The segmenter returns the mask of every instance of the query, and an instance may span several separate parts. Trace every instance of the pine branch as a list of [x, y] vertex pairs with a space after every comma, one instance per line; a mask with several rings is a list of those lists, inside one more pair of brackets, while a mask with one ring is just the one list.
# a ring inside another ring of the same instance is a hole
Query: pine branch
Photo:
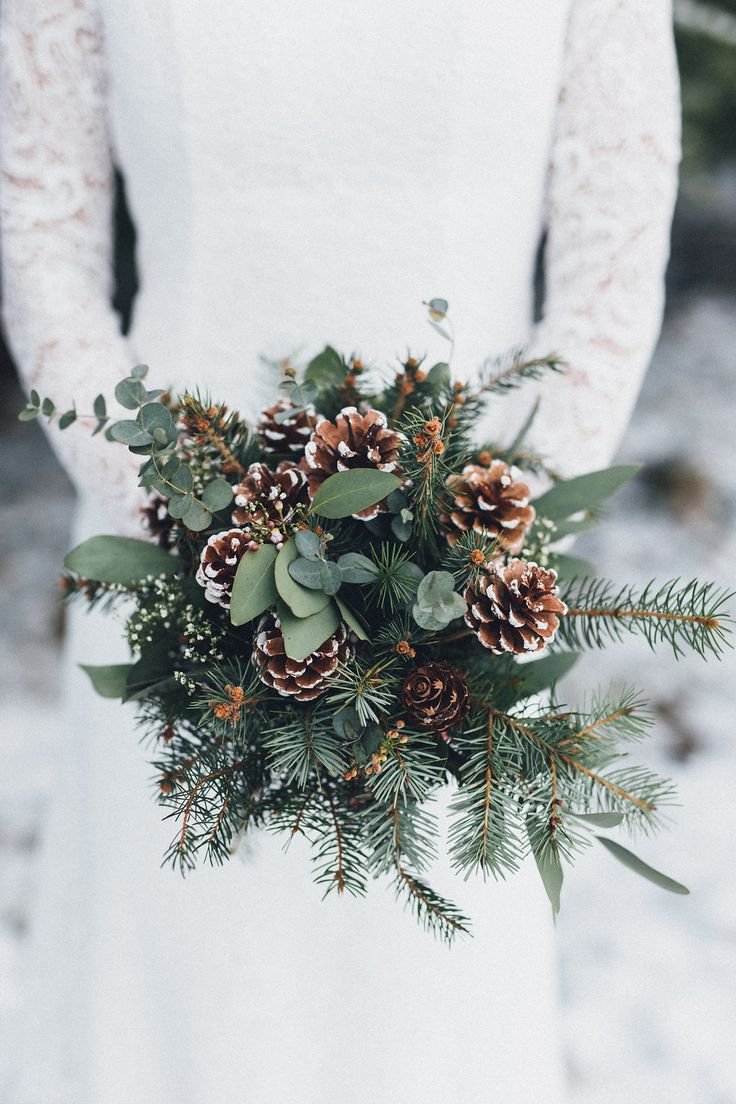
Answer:
[[625, 585], [617, 590], [610, 581], [582, 579], [573, 581], [561, 595], [568, 607], [567, 615], [562, 617], [558, 639], [571, 647], [605, 647], [611, 640], [620, 641], [626, 632], [640, 632], [653, 649], [661, 643], [670, 644], [676, 656], [683, 655], [686, 647], [690, 647], [704, 658], [708, 655], [720, 656], [726, 647], [733, 647], [727, 636], [731, 633], [731, 619], [723, 607], [734, 595], [711, 584], [694, 580], [678, 588], [678, 578], [657, 587], [652, 581], [640, 593], [635, 586]]
[[526, 358], [526, 349], [517, 347], [510, 350], [502, 357], [487, 360], [481, 368], [475, 394], [482, 395], [502, 394], [518, 387], [528, 380], [540, 380], [548, 371], [561, 372], [565, 363], [556, 355], [533, 358]]

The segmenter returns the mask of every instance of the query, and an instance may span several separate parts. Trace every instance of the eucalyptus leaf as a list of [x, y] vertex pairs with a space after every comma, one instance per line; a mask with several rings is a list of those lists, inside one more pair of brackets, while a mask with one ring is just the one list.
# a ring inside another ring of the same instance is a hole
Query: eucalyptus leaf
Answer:
[[161, 404], [157, 402], [149, 402], [142, 405], [139, 415], [140, 422], [143, 428], [151, 432], [158, 428], [167, 430], [172, 427], [173, 421], [172, 416], [169, 410]]
[[143, 379], [147, 376], [149, 369], [148, 365], [142, 364], [138, 364], [131, 370], [131, 377], [139, 380]]
[[389, 494], [401, 485], [401, 479], [391, 473], [371, 468], [355, 468], [336, 473], [329, 477], [319, 488], [312, 502], [312, 512], [329, 519], [343, 518], [357, 514], [380, 502]]
[[424, 576], [418, 587], [417, 596], [417, 603], [430, 609], [439, 602], [447, 598], [454, 593], [455, 583], [454, 575], [445, 571], [432, 571]]
[[30, 401], [30, 405], [36, 408], [40, 408], [41, 403], [41, 399], [39, 393], [36, 389], [31, 389], [29, 397]]
[[343, 581], [349, 584], [356, 584], [360, 585], [374, 583], [379, 573], [375, 563], [367, 557], [359, 553], [350, 552], [341, 555], [337, 561], [337, 566], [341, 574]]
[[634, 478], [641, 470], [642, 465], [621, 465], [579, 476], [572, 479], [560, 482], [533, 502], [538, 515], [553, 520], [564, 519], [580, 511], [588, 510], [612, 494], [627, 482]]
[[336, 563], [325, 559], [320, 565], [320, 571], [322, 587], [323, 592], [327, 595], [332, 596], [336, 595], [340, 588], [342, 582], [342, 578], [340, 570]]
[[81, 577], [101, 582], [133, 585], [152, 576], [173, 575], [182, 570], [181, 561], [156, 545], [146, 541], [115, 536], [97, 535], [83, 542], [68, 553], [63, 562], [65, 568]]
[[175, 519], [183, 519], [191, 508], [192, 504], [192, 495], [188, 493], [184, 495], [176, 495], [172, 496], [168, 503], [168, 511], [171, 517]]
[[131, 446], [142, 446], [151, 444], [153, 440], [152, 435], [142, 428], [140, 424], [134, 420], [122, 420], [112, 424], [109, 429], [108, 433], [112, 440]]
[[132, 663], [98, 666], [80, 665], [81, 669], [88, 675], [97, 694], [105, 698], [122, 700], [125, 694], [128, 676], [133, 667]]
[[76, 410], [71, 409], [62, 414], [59, 420], [59, 429], [64, 430], [74, 423], [77, 419], [77, 415]]
[[145, 388], [140, 379], [132, 376], [121, 381], [116, 385], [115, 392], [115, 397], [119, 404], [127, 409], [136, 410], [146, 402], [148, 396]]
[[345, 375], [345, 367], [342, 359], [335, 349], [328, 345], [308, 363], [304, 376], [305, 380], [309, 381], [321, 389], [334, 387], [342, 381]]
[[[173, 480], [178, 474], [182, 466], [182, 462], [175, 454], [168, 459], [161, 470], [161, 476], [167, 480]], [[191, 485], [187, 487], [178, 488], [184, 490], [191, 490]], [[151, 468], [155, 471], [155, 466], [151, 460]], [[191, 472], [187, 469], [189, 472], [189, 477], [191, 480]]]
[[596, 836], [599, 842], [620, 862], [631, 870], [665, 890], [679, 895], [689, 895], [689, 889], [680, 883], [650, 866], [626, 848], [615, 841], [606, 837]]
[[558, 578], [562, 581], [568, 581], [574, 578], [580, 579], [594, 576], [596, 572], [595, 566], [588, 560], [564, 554], [555, 554], [550, 557], [549, 566], [557, 572]]
[[428, 308], [431, 317], [434, 321], [438, 321], [445, 317], [449, 309], [448, 301], [443, 298], [433, 298], [425, 304]]
[[566, 675], [580, 658], [580, 654], [576, 652], [556, 652], [547, 655], [540, 659], [519, 665], [516, 669], [516, 675], [515, 700], [520, 700], [546, 690]]
[[209, 509], [213, 511], [218, 511], [224, 509], [232, 502], [233, 496], [233, 491], [231, 486], [224, 478], [217, 478], [206, 486], [202, 494], [202, 500]]
[[318, 561], [321, 557], [321, 544], [320, 537], [315, 533], [310, 530], [299, 530], [295, 535], [294, 539], [300, 555], [310, 561]]
[[302, 556], [293, 560], [289, 565], [289, 573], [294, 580], [309, 589], [320, 591], [322, 590], [322, 584], [321, 561], [308, 560]]
[[625, 819], [623, 813], [612, 812], [578, 813], [568, 812], [567, 815], [572, 816], [576, 819], [596, 827], [607, 828], [614, 828], [619, 826]]
[[191, 506], [182, 519], [184, 526], [188, 529], [194, 532], [200, 532], [206, 529], [211, 524], [212, 518], [211, 512], [197, 502], [193, 500]]
[[[172, 484], [172, 488], [181, 493], [193, 492], [193, 477], [191, 469], [186, 465], [180, 462], [178, 467], [173, 474], [169, 474], [169, 461], [162, 470], [162, 475]], [[179, 460], [175, 456], [173, 459]]]
[[356, 710], [352, 707], [343, 707], [333, 714], [332, 721], [333, 729], [337, 735], [351, 741], [356, 739], [359, 735], [363, 727], [360, 722]]
[[295, 541], [290, 538], [281, 548], [275, 562], [275, 584], [279, 595], [296, 618], [307, 618], [317, 613], [326, 607], [330, 600], [329, 596], [319, 591], [304, 586], [291, 576], [289, 568], [300, 557]]
[[391, 529], [396, 539], [402, 542], [406, 542], [410, 539], [412, 532], [412, 528], [411, 521], [404, 520], [402, 516], [396, 515], [391, 520]]
[[361, 641], [368, 641], [370, 638], [365, 624], [358, 614], [354, 611], [338, 596], [335, 600], [339, 609], [342, 619], [345, 623], [355, 634]]
[[444, 338], [449, 341], [453, 341], [448, 331], [430, 318], [429, 321], [429, 325], [434, 329]]
[[247, 551], [241, 558], [235, 576], [231, 597], [230, 618], [233, 625], [237, 626], [247, 623], [261, 614], [275, 603], [277, 596], [274, 574], [274, 566], [278, 551], [273, 544], [264, 544], [254, 551]]
[[41, 407], [41, 413], [47, 417], [51, 417], [55, 411], [55, 405], [50, 398], [44, 398]]
[[40, 409], [31, 406], [27, 406], [22, 409], [18, 415], [18, 420], [22, 422], [29, 422], [38, 418], [40, 414]]
[[98, 394], [94, 400], [93, 411], [96, 417], [101, 420], [106, 418], [107, 412], [106, 401], [103, 394]]
[[451, 380], [451, 372], [449, 364], [442, 362], [437, 362], [429, 371], [426, 378], [426, 382], [432, 390], [436, 392], [450, 384]]
[[556, 851], [550, 847], [546, 848], [542, 851], [533, 847], [534, 858], [546, 892], [552, 906], [553, 914], [557, 916], [560, 909], [560, 901], [564, 875], [559, 856]]
[[277, 613], [284, 641], [285, 650], [288, 657], [301, 662], [314, 652], [331, 636], [337, 631], [340, 621], [338, 610], [334, 601], [329, 601], [323, 609], [316, 613], [304, 618], [296, 617], [285, 603], [278, 599], [277, 604]]
[[151, 431], [154, 443], [161, 449], [167, 445], [169, 438], [166, 429], [160, 426], [157, 426]]

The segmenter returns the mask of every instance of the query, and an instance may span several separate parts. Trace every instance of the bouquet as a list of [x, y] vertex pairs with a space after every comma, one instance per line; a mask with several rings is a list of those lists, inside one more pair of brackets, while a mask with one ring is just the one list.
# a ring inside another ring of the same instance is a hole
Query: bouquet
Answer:
[[[524, 445], [535, 411], [506, 445], [476, 443], [472, 432], [487, 405], [511, 389], [561, 367], [557, 357], [527, 358], [521, 350], [483, 366], [474, 384], [456, 380], [447, 362], [429, 366], [410, 356], [383, 382], [355, 356], [345, 358], [328, 346], [300, 372], [286, 363], [279, 393], [252, 429], [236, 412], [202, 394], [148, 391], [144, 365], [118, 384], [114, 395], [131, 416], [111, 424], [104, 395], [95, 400], [92, 427], [140, 457], [140, 485], [149, 491], [146, 540], [95, 535], [65, 557], [64, 595], [97, 606], [124, 605], [131, 664], [85, 668], [99, 694], [136, 703], [139, 730], [151, 743], [158, 799], [177, 825], [167, 858], [185, 871], [201, 856], [217, 864], [231, 857], [240, 834], [259, 826], [312, 841], [316, 881], [328, 892], [363, 894], [371, 877], [388, 876], [425, 926], [448, 940], [469, 929], [468, 919], [429, 885], [426, 871], [437, 851], [436, 795], [450, 785], [448, 850], [455, 871], [506, 877], [532, 852], [554, 911], [558, 910], [564, 866], [595, 839], [630, 868], [673, 892], [688, 892], [600, 830], [653, 830], [674, 795], [670, 783], [629, 760], [630, 745], [645, 737], [651, 720], [633, 690], [597, 692], [582, 709], [562, 702], [555, 688], [584, 648], [607, 648], [634, 632], [656, 644], [716, 657], [727, 643], [726, 595], [709, 583], [617, 584], [595, 578], [590, 566], [560, 550], [560, 543], [595, 523], [598, 505], [639, 470], [624, 465], [563, 481]], [[58, 417], [53, 402], [33, 392], [21, 418]], [[430, 322], [451, 340], [444, 300], [430, 301]], [[550, 489], [533, 499], [526, 473], [547, 473]], [[61, 429], [82, 418], [74, 408], [59, 415]]]

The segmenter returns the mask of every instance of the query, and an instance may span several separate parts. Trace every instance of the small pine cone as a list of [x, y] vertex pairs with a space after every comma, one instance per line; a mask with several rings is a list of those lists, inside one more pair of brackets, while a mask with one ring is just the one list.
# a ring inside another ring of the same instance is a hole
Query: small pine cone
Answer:
[[300, 701], [312, 701], [326, 690], [328, 681], [349, 658], [350, 652], [347, 630], [344, 624], [315, 651], [304, 660], [298, 661], [287, 657], [278, 619], [273, 613], [267, 613], [262, 617], [255, 635], [252, 658], [263, 683], [275, 689], [281, 696], [290, 696]]
[[500, 547], [513, 555], [521, 551], [525, 536], [535, 517], [534, 507], [529, 504], [530, 488], [518, 478], [519, 472], [496, 459], [487, 466], [467, 464], [460, 473], [449, 476], [446, 484], [453, 497], [453, 503], [448, 512], [441, 513], [439, 519], [448, 542], [454, 545], [462, 532], [471, 530], [497, 539]]
[[276, 416], [293, 408], [290, 399], [282, 398], [275, 404], [264, 409], [255, 428], [262, 441], [266, 452], [273, 454], [302, 454], [316, 422], [316, 417], [312, 411], [296, 409], [293, 416], [284, 422], [276, 422]]
[[467, 714], [469, 706], [469, 690], [464, 677], [455, 669], [443, 661], [425, 663], [411, 670], [404, 679], [400, 695], [402, 703], [410, 719], [425, 728], [436, 730], [446, 730], [459, 724]]
[[[404, 436], [388, 427], [386, 417], [382, 412], [371, 409], [362, 414], [354, 407], [344, 407], [333, 422], [323, 418], [319, 421], [306, 446], [302, 465], [307, 472], [309, 496], [313, 499], [321, 484], [330, 476], [337, 472], [357, 468], [373, 468], [398, 474], [398, 457]], [[353, 516], [369, 520], [386, 511], [385, 505], [380, 503]]]
[[168, 511], [168, 500], [155, 493], [150, 496], [146, 505], [141, 508], [142, 522], [143, 528], [156, 540], [160, 547], [168, 550], [172, 548], [175, 542], [173, 534], [175, 522]]
[[266, 527], [271, 530], [271, 541], [280, 546], [284, 540], [284, 527], [292, 517], [296, 506], [306, 499], [306, 477], [303, 471], [289, 460], [278, 464], [275, 473], [263, 462], [251, 464], [242, 482], [234, 488], [235, 507], [232, 514], [233, 525], [248, 527], [253, 526]]
[[541, 650], [554, 636], [559, 626], [559, 616], [567, 613], [567, 607], [556, 595], [557, 572], [539, 567], [536, 563], [514, 559], [505, 565], [498, 563], [490, 565], [485, 573], [467, 587], [464, 597], [467, 604], [465, 622], [473, 631], [483, 646], [496, 654], [510, 653], [519, 654]]
[[205, 590], [205, 599], [224, 608], [229, 608], [232, 589], [238, 565], [245, 552], [258, 547], [257, 543], [252, 540], [248, 531], [240, 528], [236, 528], [218, 533], [210, 537], [201, 554], [196, 580]]

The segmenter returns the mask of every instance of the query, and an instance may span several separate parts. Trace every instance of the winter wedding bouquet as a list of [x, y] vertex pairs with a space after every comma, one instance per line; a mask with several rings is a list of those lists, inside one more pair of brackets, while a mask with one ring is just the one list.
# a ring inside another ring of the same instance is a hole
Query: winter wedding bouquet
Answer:
[[[637, 472], [635, 466], [616, 467], [563, 481], [533, 500], [523, 472], [545, 470], [524, 444], [531, 419], [505, 447], [474, 442], [473, 431], [486, 405], [510, 389], [560, 367], [556, 358], [527, 359], [520, 353], [485, 367], [473, 385], [454, 380], [447, 363], [430, 368], [409, 357], [387, 382], [376, 384], [357, 357], [345, 359], [329, 346], [299, 373], [287, 365], [278, 397], [252, 429], [236, 412], [199, 394], [147, 391], [143, 365], [118, 384], [114, 395], [131, 416], [111, 425], [103, 395], [94, 404], [93, 427], [141, 457], [140, 484], [149, 491], [148, 540], [95, 535], [66, 556], [65, 594], [97, 606], [124, 602], [131, 664], [85, 668], [100, 694], [137, 703], [139, 729], [151, 741], [158, 797], [177, 825], [167, 858], [186, 870], [201, 855], [218, 863], [230, 857], [239, 835], [254, 826], [305, 836], [313, 843], [316, 880], [328, 891], [364, 893], [370, 877], [388, 875], [425, 925], [448, 939], [468, 928], [466, 918], [428, 884], [426, 872], [436, 851], [435, 795], [450, 785], [448, 849], [455, 870], [505, 877], [532, 852], [554, 910], [558, 908], [564, 865], [594, 839], [638, 873], [675, 892], [688, 892], [599, 830], [653, 829], [672, 796], [671, 784], [629, 761], [629, 745], [645, 736], [649, 722], [636, 693], [595, 694], [583, 710], [560, 702], [554, 688], [584, 648], [605, 648], [636, 632], [651, 643], [717, 656], [727, 643], [722, 594], [708, 583], [616, 584], [594, 578], [586, 564], [558, 551], [559, 541], [592, 525], [597, 505]], [[53, 403], [33, 392], [22, 418], [57, 417]], [[429, 319], [446, 333], [446, 302], [432, 300]], [[78, 418], [72, 409], [59, 417], [63, 429]]]

